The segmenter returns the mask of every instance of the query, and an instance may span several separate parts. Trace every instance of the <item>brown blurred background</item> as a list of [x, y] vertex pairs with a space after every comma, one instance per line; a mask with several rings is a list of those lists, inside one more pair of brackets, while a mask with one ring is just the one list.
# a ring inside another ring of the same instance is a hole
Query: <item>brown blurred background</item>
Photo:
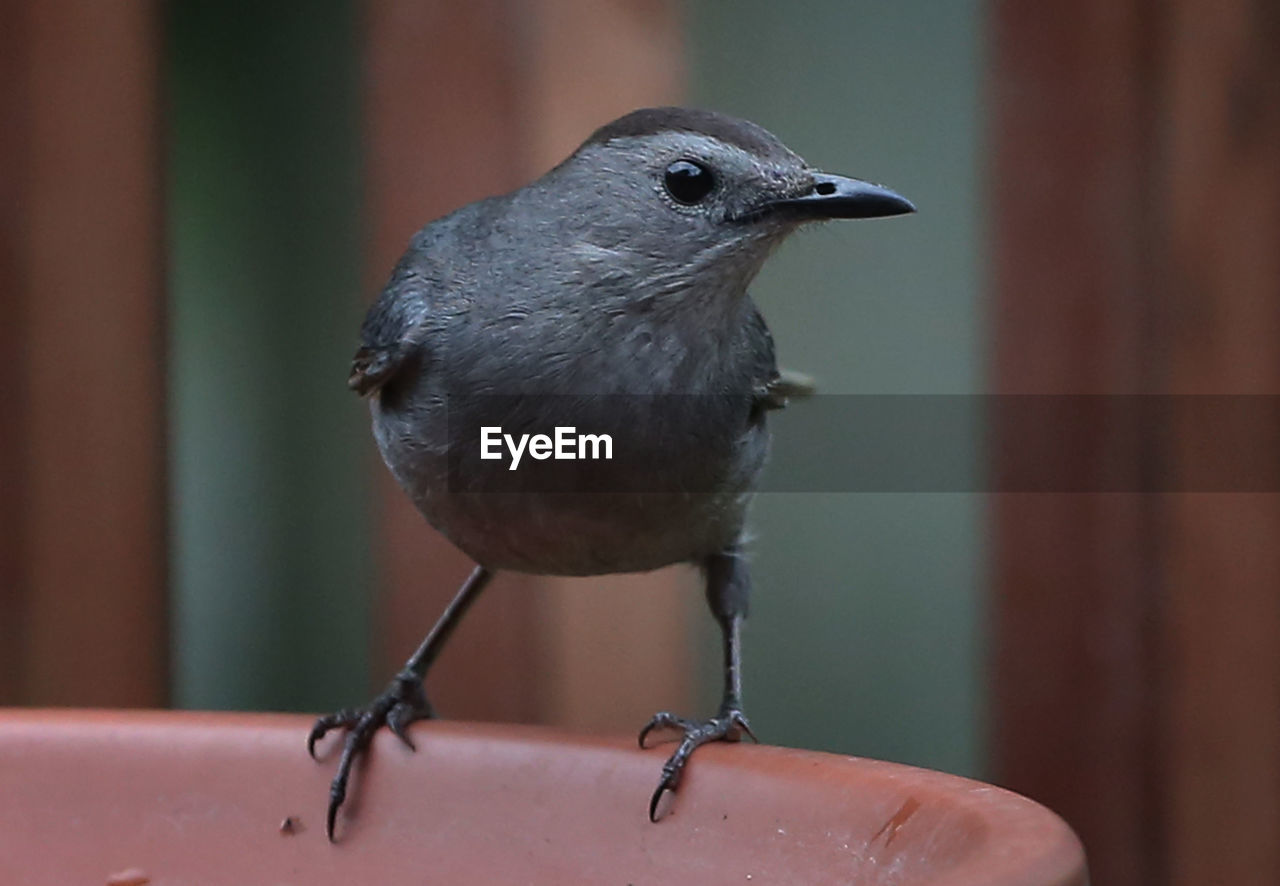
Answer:
[[[541, 0], [114, 3], [102, 0], [0, 0], [0, 351], [7, 359], [0, 425], [0, 704], [325, 709], [362, 701], [415, 646], [469, 566], [428, 530], [377, 464], [363, 407], [342, 385], [361, 315], [413, 230], [452, 207], [520, 184], [553, 165], [598, 124], [640, 105], [685, 101], [758, 120], [818, 166], [891, 183], [922, 207], [908, 223], [823, 228], [787, 245], [755, 287], [785, 360], [841, 393], [1280, 393], [1280, 4], [1263, 0], [874, 2], [731, 0]], [[884, 494], [764, 495], [756, 512], [756, 598], [746, 639], [748, 712], [765, 740], [895, 759], [988, 778], [1049, 804], [1082, 834], [1097, 884], [1280, 883], [1280, 497], [1275, 494]], [[507, 576], [478, 604], [429, 682], [446, 715], [630, 732], [657, 708], [701, 709], [714, 699], [716, 646], [693, 576], [675, 571], [577, 582]], [[1175, 477], [1213, 432], [1177, 412], [1177, 400], [1139, 442], [1133, 489], [1154, 464]], [[1082, 464], [1107, 449], [1109, 427], [1082, 425], [1070, 442]]]

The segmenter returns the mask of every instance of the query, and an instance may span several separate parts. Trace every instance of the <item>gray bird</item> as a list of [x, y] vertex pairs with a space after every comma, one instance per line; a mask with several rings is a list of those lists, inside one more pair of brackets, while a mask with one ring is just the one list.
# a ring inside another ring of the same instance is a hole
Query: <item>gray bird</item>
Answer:
[[[813, 220], [891, 216], [915, 211], [910, 202], [882, 186], [814, 170], [770, 133], [750, 122], [702, 110], [660, 108], [637, 110], [597, 130], [567, 159], [525, 188], [467, 205], [417, 232], [364, 323], [348, 386], [369, 399], [374, 435], [386, 465], [429, 522], [479, 564], [406, 666], [368, 706], [320, 717], [308, 736], [308, 751], [332, 728], [345, 728], [346, 739], [330, 795], [326, 827], [331, 840], [353, 763], [384, 724], [409, 746], [408, 723], [435, 716], [422, 687], [427, 671], [463, 614], [498, 570], [573, 576], [645, 571], [676, 563], [696, 563], [705, 573], [707, 599], [724, 636], [724, 695], [716, 716], [695, 721], [660, 712], [639, 733], [640, 746], [654, 729], [677, 729], [683, 737], [667, 761], [648, 809], [653, 820], [663, 792], [675, 790], [691, 753], [706, 742], [752, 734], [741, 708], [740, 627], [747, 608], [750, 575], [740, 547], [746, 511], [769, 445], [766, 415], [802, 387], [777, 369], [771, 335], [746, 290], [768, 256], [792, 231]], [[619, 446], [612, 459], [564, 462], [481, 458], [483, 428], [497, 426], [512, 435], [558, 425], [610, 436]]]

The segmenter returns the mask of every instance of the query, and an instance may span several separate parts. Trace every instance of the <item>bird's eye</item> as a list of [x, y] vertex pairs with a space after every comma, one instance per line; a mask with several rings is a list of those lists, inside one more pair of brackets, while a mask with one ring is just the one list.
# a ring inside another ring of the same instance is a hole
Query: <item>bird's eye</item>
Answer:
[[699, 163], [688, 160], [677, 160], [667, 167], [664, 176], [664, 186], [672, 198], [681, 204], [692, 205], [699, 203], [712, 191], [715, 183], [714, 176], [708, 168]]

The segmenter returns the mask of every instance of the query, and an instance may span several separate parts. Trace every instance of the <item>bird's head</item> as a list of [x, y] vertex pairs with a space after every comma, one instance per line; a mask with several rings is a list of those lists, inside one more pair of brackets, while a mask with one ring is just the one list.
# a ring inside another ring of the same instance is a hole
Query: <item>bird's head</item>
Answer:
[[674, 290], [721, 281], [746, 286], [774, 246], [803, 223], [828, 219], [885, 217], [913, 212], [915, 207], [899, 194], [878, 185], [813, 169], [772, 134], [754, 123], [709, 111], [670, 107], [637, 110], [600, 128], [544, 180], [561, 209], [556, 215], [570, 226], [585, 260], [598, 259], [602, 270], [625, 268], [632, 284], [649, 273], [651, 285], [642, 289]]

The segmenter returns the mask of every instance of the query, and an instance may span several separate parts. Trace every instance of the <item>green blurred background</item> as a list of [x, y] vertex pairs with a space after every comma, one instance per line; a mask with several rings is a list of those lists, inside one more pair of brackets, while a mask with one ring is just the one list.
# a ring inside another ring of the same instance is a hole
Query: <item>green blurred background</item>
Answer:
[[[921, 211], [904, 224], [826, 225], [797, 235], [766, 265], [753, 289], [775, 336], [781, 362], [817, 376], [824, 394], [978, 393], [983, 374], [979, 283], [983, 231], [978, 159], [981, 73], [981, 6], [974, 2], [821, 2], [797, 6], [763, 0], [695, 2], [689, 22], [693, 101], [761, 122], [817, 166], [889, 183], [916, 202]], [[981, 600], [984, 529], [981, 496], [956, 493], [763, 494], [755, 511], [755, 595], [746, 634], [745, 679], [756, 724], [781, 743], [868, 755], [970, 774], [983, 771]], [[784, 411], [775, 423], [777, 450], [787, 446], [789, 422]]]

